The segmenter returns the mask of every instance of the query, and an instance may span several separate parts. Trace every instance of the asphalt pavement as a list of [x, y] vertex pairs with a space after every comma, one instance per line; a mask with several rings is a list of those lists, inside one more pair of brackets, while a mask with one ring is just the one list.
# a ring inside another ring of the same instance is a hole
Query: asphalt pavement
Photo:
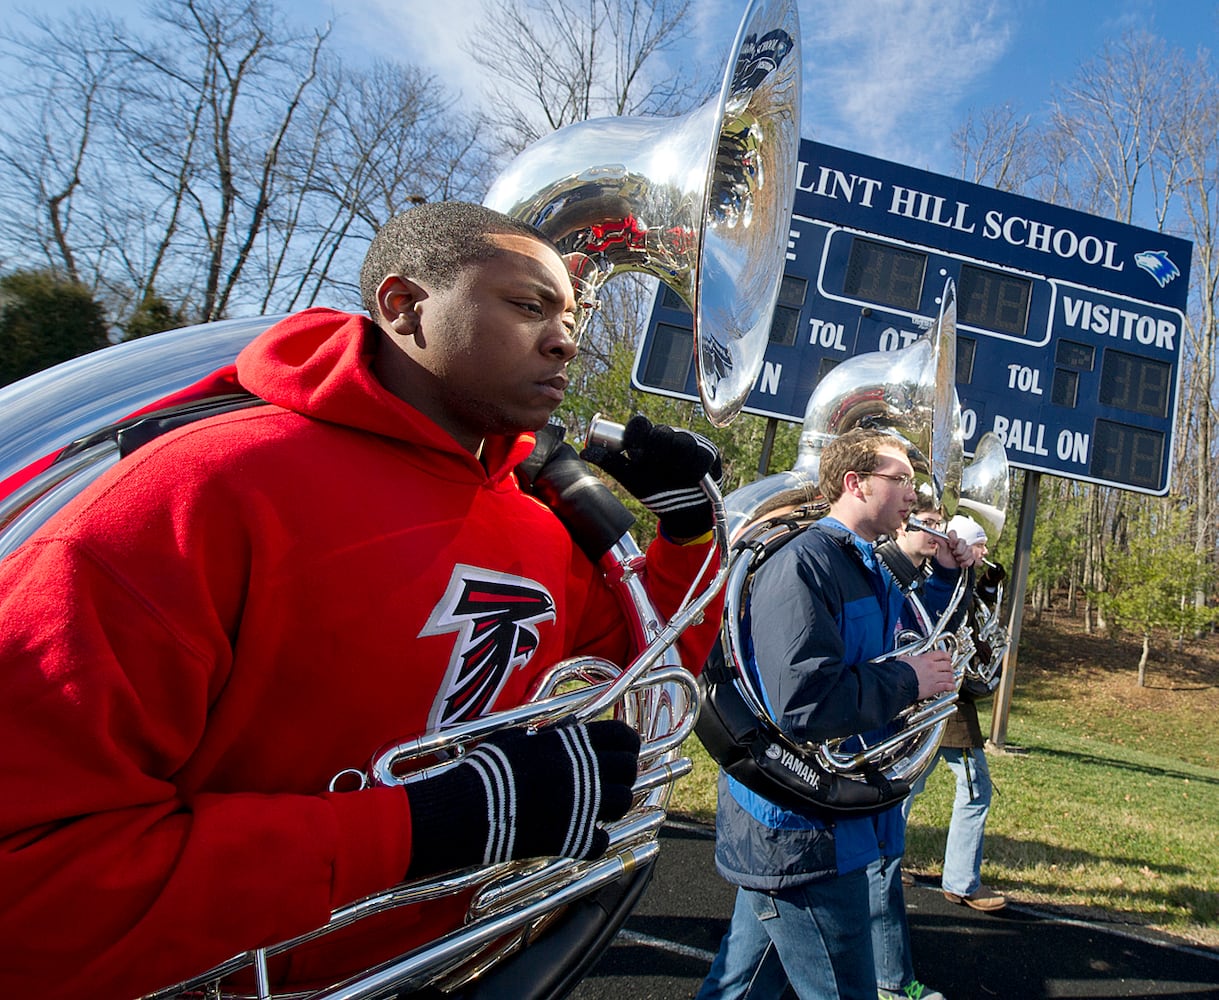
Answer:
[[[937, 883], [921, 879], [905, 891], [917, 977], [952, 1000], [1038, 1000], [1042, 998], [1188, 998], [1192, 1000], [1219, 1000], [1219, 951], [1154, 939], [1125, 926], [1071, 920], [1012, 903], [998, 914], [986, 915], [946, 901]], [[693, 996], [710, 965], [730, 918], [735, 892], [714, 870], [712, 829], [701, 825], [670, 821], [662, 832], [660, 857], [648, 888], [610, 947], [572, 994], [573, 1000], [684, 1000]]]

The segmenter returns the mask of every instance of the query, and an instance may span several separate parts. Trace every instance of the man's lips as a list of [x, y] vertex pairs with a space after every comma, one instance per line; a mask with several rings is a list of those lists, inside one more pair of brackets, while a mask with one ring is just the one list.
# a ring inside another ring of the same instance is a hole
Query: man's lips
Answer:
[[564, 399], [565, 394], [569, 381], [566, 375], [559, 374], [537, 383], [545, 395], [560, 402]]

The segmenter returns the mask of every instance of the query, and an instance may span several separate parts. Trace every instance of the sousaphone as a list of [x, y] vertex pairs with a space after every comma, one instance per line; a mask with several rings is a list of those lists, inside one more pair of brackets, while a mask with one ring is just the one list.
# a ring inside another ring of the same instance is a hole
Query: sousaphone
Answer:
[[[993, 432], [985, 432], [978, 440], [971, 463], [964, 469], [961, 485], [959, 512], [967, 514], [984, 529], [991, 552], [996, 546], [1005, 524], [1010, 497], [1009, 464], [1002, 439]], [[989, 573], [1000, 577], [995, 586], [993, 598], [976, 592], [972, 610], [975, 651], [967, 666], [961, 689], [962, 696], [976, 701], [991, 696], [1001, 680], [1001, 667], [1011, 641], [1009, 630], [1002, 624], [1001, 611], [1004, 587], [1000, 569], [996, 563], [988, 561], [975, 571], [980, 579]]]
[[[807, 404], [796, 463], [790, 471], [767, 476], [725, 497], [731, 551], [721, 643], [700, 679], [705, 699], [695, 732], [725, 772], [768, 799], [790, 808], [829, 814], [869, 814], [898, 802], [935, 756], [948, 717], [956, 710], [957, 690], [906, 708], [897, 718], [897, 733], [869, 742], [860, 735], [813, 744], [798, 743], [780, 729], [764, 708], [765, 700], [747, 663], [746, 643], [741, 634], [753, 574], [773, 551], [827, 513], [818, 480], [821, 454], [828, 441], [854, 427], [875, 426], [893, 434], [913, 457], [918, 487], [949, 513], [956, 509], [962, 474], [963, 438], [955, 382], [956, 296], [950, 279], [941, 297], [939, 314], [931, 329], [909, 346], [893, 352], [873, 352], [846, 359], [829, 372], [815, 388]], [[942, 618], [922, 637], [888, 655], [901, 657], [939, 646], [952, 651], [958, 686], [972, 649], [966, 632], [947, 632], [948, 620], [964, 595], [960, 585]]]
[[[599, 287], [617, 272], [653, 274], [684, 298], [694, 312], [700, 391], [710, 420], [721, 425], [734, 417], [758, 377], [780, 281], [795, 185], [799, 139], [800, 33], [795, 0], [751, 0], [738, 30], [718, 97], [691, 115], [675, 119], [608, 119], [570, 126], [526, 149], [495, 184], [486, 203], [545, 230], [566, 254], [584, 310], [594, 308]], [[474, 894], [464, 924], [420, 948], [309, 995], [314, 1000], [397, 997], [420, 993], [460, 997], [558, 997], [567, 994], [607, 946], [648, 882], [673, 782], [691, 767], [677, 751], [693, 727], [699, 696], [697, 684], [673, 651], [678, 638], [722, 588], [727, 572], [727, 533], [721, 497], [709, 479], [703, 486], [716, 511], [719, 569], [667, 624], [660, 619], [637, 572], [642, 555], [628, 532], [600, 548], [597, 560], [634, 628], [638, 655], [624, 667], [589, 658], [557, 664], [539, 683], [532, 703], [461, 726], [415, 736], [389, 746], [341, 780], [376, 783], [406, 782], [415, 759], [455, 752], [500, 727], [545, 725], [571, 715], [587, 720], [609, 710], [638, 728], [644, 741], [634, 806], [622, 820], [608, 826], [610, 850], [594, 862], [546, 859], [465, 871], [396, 887], [335, 912], [326, 927], [278, 945], [244, 953], [150, 997], [275, 997], [268, 960], [386, 911], [457, 892]], [[202, 378], [232, 362], [238, 351], [279, 317], [263, 317], [188, 328], [105, 349], [0, 390], [0, 552], [13, 549], [106, 469], [168, 426], [251, 400], [238, 390], [230, 398], [194, 388]], [[569, 517], [568, 500], [605, 487], [591, 473], [574, 481], [534, 484], [561, 517]], [[595, 433], [611, 439], [615, 428], [600, 426]], [[234, 992], [234, 975], [252, 983]]]

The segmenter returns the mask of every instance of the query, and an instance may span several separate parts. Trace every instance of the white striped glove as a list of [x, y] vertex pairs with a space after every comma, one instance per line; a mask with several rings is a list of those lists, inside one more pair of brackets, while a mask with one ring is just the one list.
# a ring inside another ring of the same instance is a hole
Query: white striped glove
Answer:
[[657, 517], [664, 532], [669, 538], [678, 540], [696, 538], [713, 528], [713, 515], [711, 503], [701, 489], [703, 477], [709, 474], [717, 483], [722, 475], [720, 454], [714, 444], [696, 433], [663, 425], [653, 425], [644, 415], [635, 415], [624, 428], [622, 451], [613, 451], [597, 445], [586, 447], [580, 457], [604, 469]]
[[415, 878], [448, 870], [524, 858], [557, 856], [586, 859], [601, 856], [608, 846], [608, 836], [596, 821], [620, 819], [630, 808], [640, 745], [639, 734], [622, 722], [611, 720], [580, 724], [560, 724], [531, 733], [522, 728], [509, 729], [486, 738], [456, 766], [432, 778], [405, 785], [412, 813], [412, 858], [408, 876]]

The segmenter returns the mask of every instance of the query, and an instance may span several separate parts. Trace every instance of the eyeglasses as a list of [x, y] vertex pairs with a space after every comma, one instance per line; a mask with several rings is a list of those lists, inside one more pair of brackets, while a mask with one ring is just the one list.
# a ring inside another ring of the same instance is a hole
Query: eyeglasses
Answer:
[[897, 475], [874, 472], [857, 473], [861, 476], [867, 476], [883, 478], [896, 483], [905, 488], [910, 488], [914, 486], [916, 482], [914, 476], [907, 474]]

